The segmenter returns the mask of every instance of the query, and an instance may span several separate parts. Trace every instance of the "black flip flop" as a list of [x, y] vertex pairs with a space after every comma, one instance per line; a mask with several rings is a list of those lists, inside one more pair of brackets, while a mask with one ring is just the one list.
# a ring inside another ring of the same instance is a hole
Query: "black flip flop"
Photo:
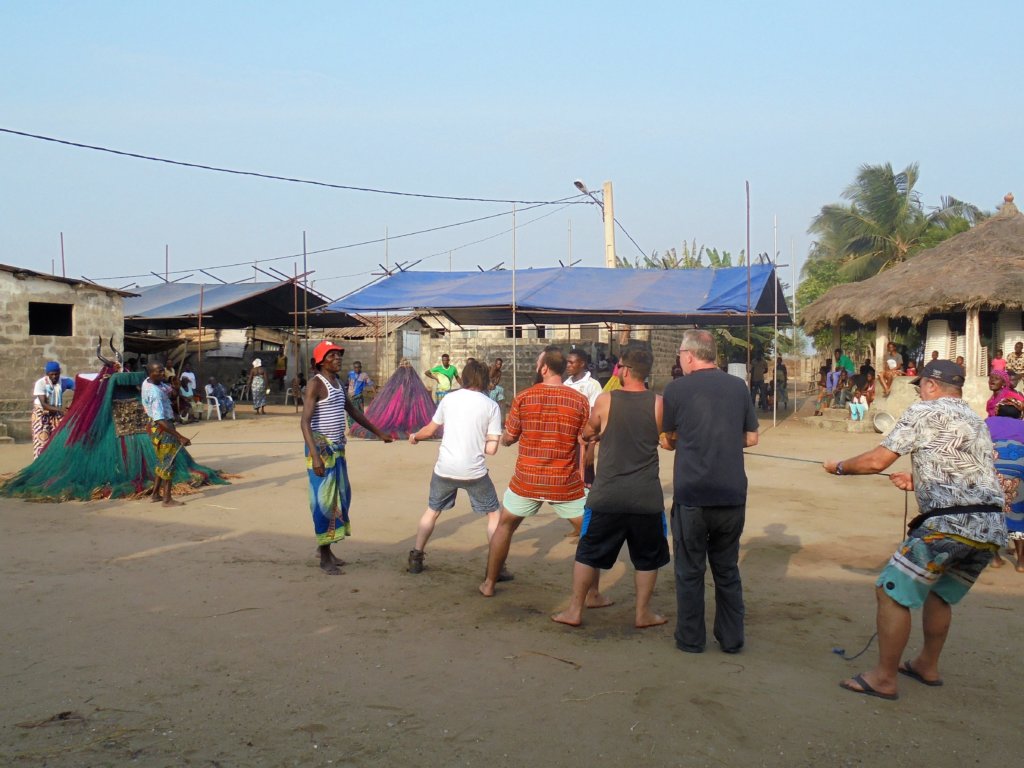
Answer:
[[857, 674], [850, 679], [861, 687], [859, 688], [852, 687], [845, 681], [840, 681], [839, 686], [844, 689], [851, 692], [879, 698], [886, 700], [897, 700], [900, 694], [889, 694], [877, 691], [863, 678], [862, 674]]
[[944, 683], [943, 679], [933, 680], [926, 679], [913, 669], [910, 661], [904, 661], [898, 668], [899, 673], [929, 687], [941, 687]]

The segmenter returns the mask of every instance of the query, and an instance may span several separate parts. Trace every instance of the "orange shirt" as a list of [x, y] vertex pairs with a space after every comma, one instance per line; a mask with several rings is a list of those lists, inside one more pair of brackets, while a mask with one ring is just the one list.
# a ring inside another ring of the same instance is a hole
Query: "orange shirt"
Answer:
[[505, 431], [512, 437], [519, 437], [519, 453], [509, 488], [522, 497], [557, 502], [571, 501], [584, 496], [584, 489], [579, 471], [578, 439], [589, 418], [590, 408], [587, 398], [569, 387], [558, 385], [537, 384], [517, 395], [512, 404], [506, 423]]

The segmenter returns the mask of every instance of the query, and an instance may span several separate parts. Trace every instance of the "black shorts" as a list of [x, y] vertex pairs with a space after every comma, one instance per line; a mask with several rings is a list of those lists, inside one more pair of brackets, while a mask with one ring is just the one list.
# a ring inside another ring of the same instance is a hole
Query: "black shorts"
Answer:
[[596, 513], [587, 507], [584, 512], [581, 533], [575, 558], [577, 562], [595, 568], [607, 570], [613, 567], [624, 542], [628, 544], [630, 558], [635, 569], [639, 571], [653, 571], [667, 564], [670, 559], [667, 538], [667, 527], [665, 514]]

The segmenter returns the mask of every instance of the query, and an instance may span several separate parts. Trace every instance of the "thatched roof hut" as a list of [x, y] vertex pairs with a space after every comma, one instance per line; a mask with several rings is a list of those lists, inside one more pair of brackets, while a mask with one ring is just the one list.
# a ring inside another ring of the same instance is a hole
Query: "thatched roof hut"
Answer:
[[806, 332], [813, 333], [824, 327], [837, 325], [847, 318], [864, 324], [873, 323], [879, 318], [907, 318], [918, 324], [928, 315], [973, 310], [1024, 310], [1024, 217], [1013, 203], [1013, 194], [1007, 194], [998, 213], [975, 227], [917, 255], [910, 259], [867, 280], [834, 287], [804, 310], [801, 322]]

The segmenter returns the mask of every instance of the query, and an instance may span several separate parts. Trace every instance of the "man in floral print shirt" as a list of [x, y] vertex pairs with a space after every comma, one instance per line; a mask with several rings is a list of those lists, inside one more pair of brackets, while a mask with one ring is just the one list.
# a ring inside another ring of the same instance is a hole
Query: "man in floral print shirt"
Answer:
[[[992, 442], [986, 425], [961, 398], [965, 370], [949, 360], [931, 361], [911, 384], [919, 387], [921, 401], [911, 405], [887, 437], [877, 448], [847, 460], [824, 463], [825, 470], [836, 475], [880, 473], [902, 455], [911, 454], [912, 473], [894, 472], [890, 481], [904, 491], [914, 490], [921, 514], [911, 522], [908, 535], [876, 581], [879, 660], [875, 668], [839, 683], [845, 690], [891, 700], [898, 698], [897, 681], [899, 673], [933, 688], [942, 685], [937, 665], [951, 623], [952, 605], [962, 599], [1008, 537], [1002, 512], [1003, 495], [994, 467]], [[914, 659], [901, 660], [910, 634], [911, 608], [923, 608], [924, 647]]]

